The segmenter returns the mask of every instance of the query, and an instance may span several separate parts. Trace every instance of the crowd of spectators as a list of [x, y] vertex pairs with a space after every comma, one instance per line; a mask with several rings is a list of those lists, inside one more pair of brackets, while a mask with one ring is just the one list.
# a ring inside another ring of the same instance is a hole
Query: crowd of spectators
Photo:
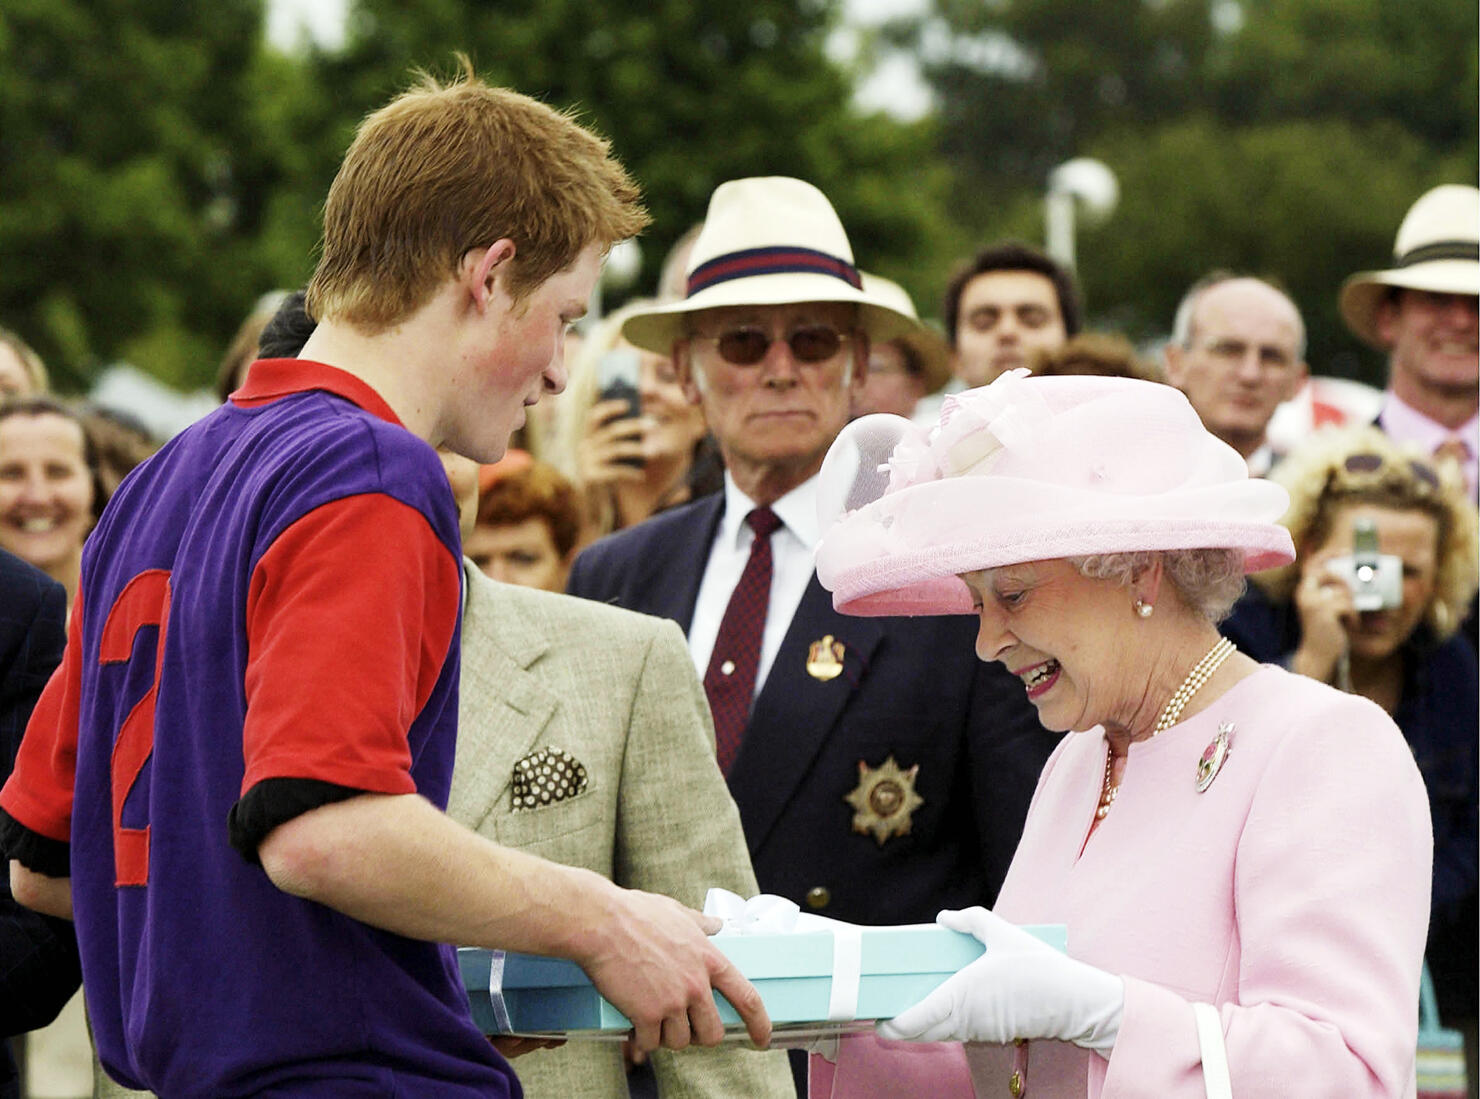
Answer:
[[[848, 619], [835, 613], [812, 568], [819, 537], [816, 472], [847, 422], [877, 413], [935, 426], [947, 401], [1012, 373], [1161, 382], [1180, 390], [1206, 430], [1287, 492], [1294, 563], [1256, 576], [1220, 628], [1245, 654], [1371, 700], [1394, 720], [1417, 764], [1431, 807], [1434, 854], [1427, 957], [1445, 1023], [1465, 1032], [1472, 1086], [1477, 1079], [1477, 888], [1477, 452], [1480, 190], [1449, 184], [1420, 197], [1398, 232], [1392, 267], [1357, 273], [1336, 293], [1351, 331], [1388, 356], [1388, 385], [1376, 424], [1342, 419], [1285, 450], [1270, 437], [1270, 420], [1309, 383], [1304, 320], [1275, 274], [1211, 272], [1188, 287], [1157, 353], [1087, 324], [1074, 273], [1027, 243], [993, 242], [951, 272], [937, 327], [897, 284], [865, 273], [853, 280], [808, 269], [715, 275], [724, 262], [784, 238], [814, 253], [849, 256], [856, 250], [822, 194], [800, 181], [767, 177], [722, 185], [706, 222], [683, 236], [652, 293], [594, 321], [568, 350], [564, 392], [533, 405], [504, 457], [481, 464], [443, 454], [462, 517], [464, 735], [452, 789], [452, 815], [493, 840], [585, 866], [622, 885], [701, 902], [698, 880], [782, 894], [806, 909], [862, 923], [927, 921], [942, 907], [993, 904], [1043, 765], [1054, 745], [1013, 676], [972, 656], [975, 623], [957, 618]], [[87, 542], [126, 475], [160, 447], [128, 414], [51, 394], [45, 364], [20, 336], [0, 327], [0, 550], [34, 567], [76, 604]], [[296, 360], [316, 329], [304, 291], [257, 301], [220, 362], [217, 393], [228, 404], [250, 384], [255, 360]], [[723, 1079], [754, 1094], [788, 1092], [784, 1063], [702, 1054], [633, 1070], [629, 1086], [685, 1095]], [[600, 811], [563, 806], [564, 815], [508, 812], [508, 778], [550, 764], [555, 735], [564, 759], [582, 756], [581, 779], [557, 801], [601, 789]], [[0, 978], [22, 941], [51, 950], [53, 988], [76, 985], [76, 954], [65, 920], [29, 925], [7, 889], [0, 889]], [[612, 1056], [512, 1049], [531, 1058], [534, 1096], [611, 1083], [633, 1068]], [[661, 850], [667, 782], [716, 819], [682, 823], [696, 839], [687, 864]], [[737, 641], [731, 601], [764, 556], [759, 633]], [[969, 1095], [966, 1067], [944, 1052], [925, 1075], [890, 1082]], [[793, 280], [779, 297], [744, 297], [746, 279]], [[565, 592], [677, 622], [652, 623], [555, 594]], [[795, 402], [771, 421], [755, 410], [777, 393]], [[0, 1099], [22, 1088], [0, 1055]], [[795, 1087], [807, 1089], [805, 1058], [794, 1056]], [[15, 1032], [44, 1022], [31, 1012], [8, 1024]], [[97, 1094], [124, 1094], [100, 1074]], [[552, 592], [529, 600], [507, 586]], [[640, 755], [654, 771], [626, 771]], [[4, 780], [17, 748], [6, 743]]]

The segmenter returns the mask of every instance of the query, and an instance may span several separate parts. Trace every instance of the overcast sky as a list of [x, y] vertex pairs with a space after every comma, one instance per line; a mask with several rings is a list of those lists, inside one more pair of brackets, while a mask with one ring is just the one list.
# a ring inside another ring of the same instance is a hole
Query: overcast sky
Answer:
[[[342, 42], [344, 17], [348, 0], [268, 0], [268, 36], [282, 48], [292, 48], [305, 32], [325, 46], [332, 47]], [[858, 101], [863, 108], [886, 110], [906, 118], [918, 117], [929, 108], [929, 94], [909, 57], [896, 55], [886, 59], [858, 91]], [[927, 0], [844, 0], [848, 24], [865, 27], [900, 15], [918, 13], [926, 8]], [[832, 44], [834, 50], [846, 57], [854, 47], [845, 33]]]

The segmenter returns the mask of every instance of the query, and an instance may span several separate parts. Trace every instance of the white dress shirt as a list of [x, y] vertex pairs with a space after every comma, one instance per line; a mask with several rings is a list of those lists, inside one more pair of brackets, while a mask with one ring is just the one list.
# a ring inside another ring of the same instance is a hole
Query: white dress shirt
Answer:
[[[766, 622], [763, 633], [755, 686], [758, 695], [814, 571], [814, 554], [820, 531], [816, 510], [816, 480], [815, 476], [770, 505], [783, 524], [771, 535], [773, 570]], [[724, 614], [750, 555], [754, 532], [743, 520], [757, 505], [738, 489], [729, 473], [725, 472], [725, 506], [702, 578], [688, 635], [690, 653], [701, 680], [706, 673]]]

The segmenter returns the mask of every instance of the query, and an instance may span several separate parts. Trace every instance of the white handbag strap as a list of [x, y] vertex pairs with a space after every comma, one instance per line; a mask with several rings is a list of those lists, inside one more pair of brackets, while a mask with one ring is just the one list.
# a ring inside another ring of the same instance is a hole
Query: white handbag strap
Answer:
[[1206, 1003], [1194, 1003], [1193, 1007], [1196, 1023], [1207, 1099], [1232, 1099], [1231, 1082], [1220, 1016], [1216, 1007]]

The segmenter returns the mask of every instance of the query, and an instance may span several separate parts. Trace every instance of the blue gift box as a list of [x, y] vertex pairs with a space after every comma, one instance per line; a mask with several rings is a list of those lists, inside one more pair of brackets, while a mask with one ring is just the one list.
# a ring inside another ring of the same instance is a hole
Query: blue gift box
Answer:
[[[457, 953], [474, 1020], [486, 1034], [626, 1033], [631, 1022], [595, 990], [583, 969], [568, 960], [463, 947]], [[930, 924], [859, 928], [857, 992], [852, 1020], [888, 1019], [920, 1001], [950, 976], [983, 954], [983, 945], [972, 936]], [[711, 940], [758, 989], [774, 1026], [838, 1023], [833, 987], [835, 936], [829, 932], [718, 935]], [[1024, 928], [1059, 951], [1066, 948], [1066, 931], [1062, 924]], [[722, 996], [713, 994], [725, 1025], [739, 1026], [739, 1016]], [[497, 997], [490, 989], [498, 969]]]

